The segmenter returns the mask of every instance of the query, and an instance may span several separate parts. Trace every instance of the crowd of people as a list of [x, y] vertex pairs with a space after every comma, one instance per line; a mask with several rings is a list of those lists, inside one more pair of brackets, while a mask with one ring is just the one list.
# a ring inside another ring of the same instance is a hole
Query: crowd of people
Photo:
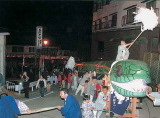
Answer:
[[[77, 96], [80, 91], [80, 95], [83, 96], [83, 103], [82, 103], [80, 111], [82, 110], [82, 116], [85, 118], [93, 118], [92, 116], [96, 117], [94, 118], [98, 118], [101, 116], [103, 109], [105, 109], [109, 108], [107, 105], [108, 100], [109, 102], [109, 88], [110, 80], [109, 80], [107, 75], [106, 75], [98, 81], [95, 71], [93, 72], [86, 72], [82, 75], [83, 74], [78, 74], [78, 71], [72, 71], [74, 72], [68, 71], [68, 73], [65, 73], [61, 72], [57, 74], [53, 73], [49, 75], [46, 76], [46, 79], [44, 75], [42, 75], [40, 76], [37, 82], [36, 88], [38, 89], [39, 87], [40, 96], [43, 97], [46, 91], [48, 92], [52, 91], [57, 90], [56, 87], [58, 87], [60, 91], [64, 91], [62, 92], [60, 92], [60, 97], [66, 99], [68, 95], [68, 91], [73, 91], [71, 92], [76, 94]], [[23, 85], [26, 99], [27, 98], [29, 98], [29, 93], [28, 84], [29, 78], [27, 74], [27, 72], [25, 72], [21, 75], [20, 76], [23, 81]], [[60, 107], [56, 107], [61, 110], [62, 114], [63, 115], [67, 118], [65, 115], [66, 111], [66, 109], [69, 109], [67, 105], [67, 107], [58, 106]], [[71, 96], [70, 99], [74, 99], [77, 99], [73, 97], [75, 96]], [[81, 118], [76, 116], [75, 118]], [[69, 104], [71, 104], [70, 101], [69, 99]], [[76, 104], [76, 100], [75, 101]]]
[[[99, 81], [98, 79], [95, 72], [85, 72], [83, 76], [79, 75], [78, 77], [78, 73], [79, 72], [75, 71], [72, 73], [69, 72], [67, 76], [60, 74], [58, 75], [56, 84], [61, 88], [60, 91], [60, 97], [64, 99], [65, 101], [65, 105], [63, 106], [59, 106], [57, 107], [65, 117], [66, 118], [71, 118], [69, 117], [72, 113], [72, 115], [74, 115], [73, 112], [71, 113], [70, 112], [73, 111], [78, 114], [79, 114], [80, 111], [82, 111], [82, 116], [77, 115], [75, 118], [82, 118], [80, 117], [87, 118], [100, 118], [101, 115], [104, 109], [107, 110], [109, 110], [110, 92], [109, 87], [110, 89], [110, 80], [109, 80], [107, 75], [102, 78]], [[71, 90], [75, 93], [75, 97], [80, 91], [80, 96], [83, 96], [83, 104], [78, 106], [72, 104], [78, 104], [74, 99], [77, 99], [72, 95], [68, 94], [68, 90], [69, 92]], [[68, 95], [73, 97], [68, 98], [68, 99], [72, 99], [74, 100], [67, 100], [67, 98]], [[81, 106], [81, 109], [77, 111], [77, 110]], [[51, 77], [48, 80], [52, 81]]]

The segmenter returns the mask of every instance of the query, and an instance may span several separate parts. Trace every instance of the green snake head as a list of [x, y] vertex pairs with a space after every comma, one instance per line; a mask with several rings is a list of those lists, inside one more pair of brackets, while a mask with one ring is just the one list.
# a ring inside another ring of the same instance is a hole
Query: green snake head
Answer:
[[111, 83], [114, 90], [123, 96], [130, 97], [142, 97], [146, 96], [146, 92], [147, 86], [146, 84], [151, 82], [149, 71], [149, 70], [146, 63], [143, 62], [138, 60], [122, 60], [124, 61], [120, 61], [113, 65], [110, 75], [111, 79]]

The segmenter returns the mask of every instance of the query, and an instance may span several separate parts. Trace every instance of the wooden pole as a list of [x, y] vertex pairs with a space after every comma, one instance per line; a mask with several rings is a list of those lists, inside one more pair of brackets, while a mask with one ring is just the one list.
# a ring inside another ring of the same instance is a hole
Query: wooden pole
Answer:
[[22, 112], [21, 115], [29, 114], [40, 113], [38, 112], [43, 112], [51, 110], [57, 109], [57, 107], [46, 107], [48, 108], [43, 108], [31, 110], [31, 113], [29, 113], [26, 111]]
[[141, 35], [144, 31], [141, 31], [141, 32], [132, 43], [134, 43], [128, 47], [128, 51], [130, 48]]

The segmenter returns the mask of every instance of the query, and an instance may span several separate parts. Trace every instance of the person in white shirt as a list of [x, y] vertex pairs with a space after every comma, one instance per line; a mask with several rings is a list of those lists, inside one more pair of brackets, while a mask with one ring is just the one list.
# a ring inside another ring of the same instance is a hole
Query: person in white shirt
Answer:
[[90, 80], [89, 79], [91, 76], [91, 74], [87, 71], [84, 75], [80, 82], [78, 87], [75, 93], [76, 96], [80, 90], [81, 92], [81, 94], [80, 94], [82, 97], [84, 90], [84, 85], [86, 80]]
[[57, 77], [54, 72], [53, 75], [52, 75], [50, 80], [52, 84], [53, 84], [57, 85], [58, 82]]
[[46, 86], [47, 86], [46, 81], [43, 77], [42, 74], [38, 80], [36, 87], [37, 88], [39, 88], [39, 90], [41, 97], [44, 97], [44, 94]]
[[93, 111], [94, 115], [94, 118], [100, 118], [100, 117], [102, 113], [103, 109], [108, 108], [109, 110], [109, 104], [110, 96], [110, 92], [108, 91], [108, 87], [107, 86], [103, 86], [102, 88], [102, 92], [100, 92], [95, 102], [95, 111]]
[[117, 62], [123, 60], [127, 60], [129, 57], [129, 53], [130, 55], [128, 48], [126, 48], [134, 43], [128, 43], [128, 44], [124, 41], [122, 40], [119, 46], [118, 47], [117, 56], [116, 57], [116, 61], [114, 61], [111, 65], [111, 67], [108, 73], [110, 74], [108, 75], [110, 75], [112, 68]]

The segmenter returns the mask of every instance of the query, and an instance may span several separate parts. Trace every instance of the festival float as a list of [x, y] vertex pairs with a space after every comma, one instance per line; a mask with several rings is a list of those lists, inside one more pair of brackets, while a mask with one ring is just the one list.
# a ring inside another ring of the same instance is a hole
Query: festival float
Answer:
[[[104, 74], [108, 74], [109, 70], [110, 71], [109, 76], [110, 76], [111, 90], [110, 109], [107, 115], [110, 117], [137, 117], [138, 115], [136, 112], [137, 103], [138, 101], [137, 97], [144, 97], [146, 96], [147, 84], [151, 82], [150, 76], [150, 72], [147, 66], [147, 64], [142, 61], [136, 60], [123, 60], [115, 62], [109, 61], [103, 61], [87, 62], [75, 65], [78, 66], [78, 71], [82, 72], [89, 71], [96, 71], [97, 73]], [[133, 42], [132, 46], [134, 43], [140, 36], [145, 30], [152, 30], [157, 26], [158, 22], [158, 18], [154, 12], [153, 8], [152, 10], [145, 8], [139, 8], [138, 12], [134, 14], [136, 14], [135, 19], [135, 23], [137, 23], [141, 22], [142, 24], [140, 33]], [[66, 65], [66, 68], [73, 70], [74, 70], [75, 62], [73, 57], [70, 57], [70, 58]], [[48, 108], [44, 108], [33, 110], [32, 110], [31, 114], [34, 113], [55, 109], [57, 107], [52, 107]], [[25, 112], [21, 114], [27, 114], [27, 112]], [[129, 50], [131, 46], [127, 49]]]
[[[102, 74], [109, 72], [111, 87], [111, 88], [110, 109], [107, 115], [107, 116], [112, 117], [138, 117], [138, 115], [136, 112], [137, 102], [140, 102], [137, 98], [146, 96], [146, 92], [148, 87], [147, 84], [151, 82], [150, 73], [147, 64], [142, 61], [136, 60], [125, 60], [115, 61], [111, 64], [108, 63], [110, 62], [103, 62], [104, 63], [106, 64], [102, 65], [102, 62], [95, 62], [87, 63], [82, 64], [77, 66], [82, 66], [81, 68], [82, 72], [84, 69], [84, 71], [91, 70], [89, 71], [98, 70], [95, 72], [104, 73]], [[135, 39], [129, 47], [128, 47], [126, 52], [128, 51], [145, 30], [153, 30], [158, 24], [158, 18], [153, 9], [141, 8], [139, 8], [138, 12], [133, 14], [136, 14], [134, 18], [134, 23], [142, 23], [141, 27], [141, 31], [140, 33]], [[99, 68], [103, 68], [103, 72], [99, 70], [102, 70]]]

